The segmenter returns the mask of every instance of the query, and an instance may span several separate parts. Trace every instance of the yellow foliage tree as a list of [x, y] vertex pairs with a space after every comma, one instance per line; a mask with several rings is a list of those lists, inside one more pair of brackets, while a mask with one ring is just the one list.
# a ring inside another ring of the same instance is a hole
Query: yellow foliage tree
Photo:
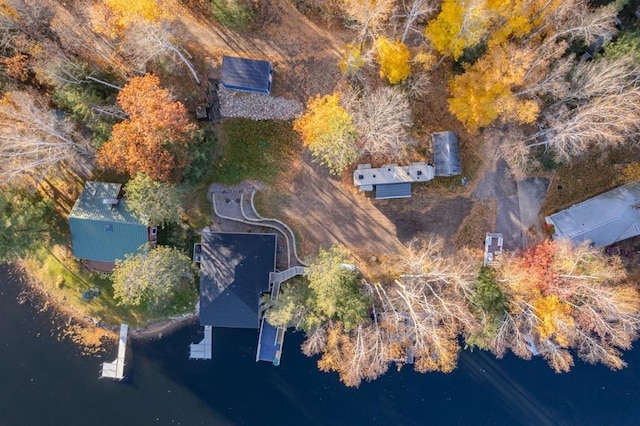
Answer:
[[552, 15], [562, 3], [561, 0], [445, 0], [442, 6], [440, 14], [433, 20], [429, 22], [424, 34], [430, 40], [437, 51], [444, 55], [451, 55], [455, 60], [459, 59], [465, 49], [486, 41], [488, 46], [495, 46], [505, 43], [510, 40], [521, 38], [532, 33], [534, 29], [546, 26]]
[[487, 7], [492, 17], [493, 24], [493, 28], [488, 40], [488, 45], [490, 46], [502, 44], [513, 38], [520, 38], [530, 34], [535, 29], [541, 28], [546, 26], [554, 21], [553, 15], [562, 3], [562, 0], [491, 0], [487, 2]]
[[365, 64], [365, 60], [362, 56], [362, 50], [360, 46], [356, 44], [348, 44], [345, 46], [345, 50], [342, 57], [338, 63], [338, 65], [342, 73], [346, 75], [353, 75]]
[[455, 60], [459, 59], [465, 49], [480, 43], [490, 30], [491, 15], [484, 1], [476, 0], [445, 0], [437, 17], [429, 23], [424, 33], [437, 51], [444, 55], [451, 55]]
[[411, 71], [410, 58], [411, 54], [407, 46], [403, 43], [399, 41], [394, 41], [382, 36], [375, 40], [374, 46], [377, 54], [377, 61], [380, 66], [380, 76], [387, 79], [390, 84], [397, 84], [403, 81], [410, 75]]
[[112, 36], [116, 36], [136, 23], [142, 21], [149, 23], [157, 23], [168, 16], [160, 3], [156, 0], [104, 0], [101, 4], [95, 2], [91, 9], [91, 12], [94, 30], [98, 32]]
[[533, 301], [534, 312], [539, 320], [537, 331], [541, 340], [546, 340], [552, 338], [559, 345], [566, 348], [570, 343], [566, 331], [574, 327], [574, 321], [571, 315], [571, 308], [568, 304], [563, 302], [555, 295], [549, 295], [551, 296], [541, 297]]
[[486, 54], [472, 65], [467, 67], [465, 73], [454, 77], [451, 81], [449, 87], [452, 96], [449, 100], [449, 109], [465, 126], [469, 131], [474, 132], [479, 128], [490, 124], [499, 118], [506, 120], [515, 120], [522, 123], [530, 123], [536, 120], [539, 112], [539, 106], [533, 100], [521, 99], [515, 91], [522, 85], [527, 72], [534, 58], [527, 50], [520, 49], [511, 44], [492, 47]]
[[357, 159], [356, 143], [357, 133], [352, 118], [346, 110], [340, 106], [340, 96], [337, 92], [323, 97], [317, 96], [309, 101], [305, 113], [295, 121], [294, 128], [301, 136], [305, 145], [309, 147], [310, 151], [319, 162], [327, 166], [332, 174], [338, 175]]

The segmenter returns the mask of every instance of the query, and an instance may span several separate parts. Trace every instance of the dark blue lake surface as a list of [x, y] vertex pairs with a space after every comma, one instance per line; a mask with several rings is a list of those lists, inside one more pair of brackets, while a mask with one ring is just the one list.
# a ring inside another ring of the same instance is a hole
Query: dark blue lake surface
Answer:
[[[418, 374], [407, 368], [399, 372], [392, 370], [375, 382], [365, 383], [358, 389], [349, 389], [340, 384], [336, 375], [318, 372], [315, 359], [304, 357], [299, 350], [301, 335], [292, 333], [287, 334], [281, 367], [274, 367], [267, 363], [255, 363], [256, 331], [215, 329], [213, 361], [188, 361], [188, 345], [201, 339], [201, 331], [196, 325], [188, 326], [160, 340], [131, 342], [128, 353], [127, 378], [121, 383], [98, 378], [102, 359], [84, 356], [72, 343], [58, 342], [51, 334], [55, 322], [49, 313], [38, 313], [30, 303], [18, 304], [19, 285], [0, 268], [0, 370], [0, 425], [350, 425], [531, 424], [624, 425], [640, 424], [640, 349], [627, 353], [628, 368], [620, 372], [612, 372], [603, 367], [586, 365], [578, 361], [571, 374], [555, 375], [541, 359], [526, 362], [510, 356], [500, 361], [483, 352], [463, 352], [457, 370], [450, 374]], [[115, 348], [105, 359], [110, 361], [116, 354]]]

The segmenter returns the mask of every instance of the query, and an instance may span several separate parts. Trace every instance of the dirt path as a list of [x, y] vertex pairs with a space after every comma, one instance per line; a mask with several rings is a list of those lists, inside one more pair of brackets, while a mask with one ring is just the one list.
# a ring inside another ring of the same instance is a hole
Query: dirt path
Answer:
[[292, 178], [289, 201], [280, 210], [284, 220], [301, 236], [303, 255], [317, 252], [318, 248], [327, 248], [335, 243], [347, 246], [364, 259], [385, 254], [397, 253], [403, 251], [403, 243], [398, 239], [396, 226], [367, 198], [330, 177], [324, 167], [312, 162], [309, 153], [307, 152], [299, 169]]

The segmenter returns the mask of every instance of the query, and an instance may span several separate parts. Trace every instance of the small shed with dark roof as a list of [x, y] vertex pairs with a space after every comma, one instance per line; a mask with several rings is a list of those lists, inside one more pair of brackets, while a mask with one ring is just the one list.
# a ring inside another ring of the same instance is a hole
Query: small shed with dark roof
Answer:
[[200, 260], [200, 323], [204, 326], [235, 328], [260, 328], [260, 299], [262, 294], [269, 291], [269, 273], [275, 271], [276, 253], [276, 234], [234, 233], [218, 233], [206, 229], [202, 232]]
[[462, 173], [461, 162], [458, 138], [454, 132], [448, 131], [431, 134], [432, 135], [434, 162], [435, 176], [454, 176]]
[[273, 74], [273, 70], [271, 65], [268, 61], [228, 56], [224, 56], [222, 63], [222, 73], [220, 83], [226, 89], [242, 91], [254, 93], [270, 94]]
[[136, 253], [139, 247], [152, 239], [151, 228], [127, 208], [125, 200], [119, 197], [122, 184], [88, 181], [69, 215], [69, 222], [73, 252], [76, 258], [92, 261], [112, 263], [119, 259], [124, 259], [126, 254]]

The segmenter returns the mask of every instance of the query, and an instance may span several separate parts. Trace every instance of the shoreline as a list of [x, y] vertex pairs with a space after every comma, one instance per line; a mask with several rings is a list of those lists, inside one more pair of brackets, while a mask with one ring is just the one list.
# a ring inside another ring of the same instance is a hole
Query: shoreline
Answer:
[[[23, 263], [19, 260], [6, 265], [11, 273], [15, 275], [21, 287], [21, 294], [23, 294], [17, 302], [22, 303], [27, 300], [36, 301], [38, 311], [41, 312], [49, 309], [66, 320], [67, 327], [73, 323], [88, 330], [93, 330], [101, 332], [110, 340], [117, 340], [118, 334], [118, 325], [110, 325], [75, 310], [66, 305], [54, 295], [50, 293], [41, 281], [31, 274]], [[134, 328], [129, 330], [129, 338], [136, 340], [148, 340], [159, 339], [172, 333], [181, 328], [197, 321], [198, 317], [198, 312], [192, 312], [175, 317], [171, 317], [152, 322], [144, 326]], [[71, 339], [76, 344], [83, 345], [84, 342]]]
[[131, 339], [146, 340], [160, 339], [176, 331], [181, 328], [197, 321], [198, 317], [198, 313], [194, 312], [188, 314], [184, 314], [178, 317], [169, 318], [157, 321], [142, 327], [138, 327], [128, 332]]

